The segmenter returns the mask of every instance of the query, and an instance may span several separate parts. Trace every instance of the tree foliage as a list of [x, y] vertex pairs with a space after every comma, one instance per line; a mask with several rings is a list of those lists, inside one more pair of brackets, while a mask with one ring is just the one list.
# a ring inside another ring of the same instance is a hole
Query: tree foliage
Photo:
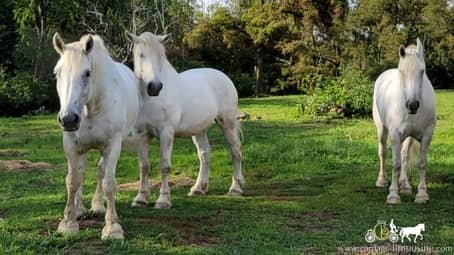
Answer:
[[58, 31], [67, 42], [77, 40], [84, 33], [97, 33], [101, 35], [114, 58], [131, 66], [131, 45], [125, 38], [125, 29], [139, 34], [144, 31], [170, 34], [170, 40], [166, 43], [167, 53], [172, 63], [180, 70], [196, 67], [208, 66], [222, 70], [233, 79], [241, 96], [269, 94], [302, 93], [312, 94], [330, 90], [330, 80], [338, 81], [340, 77], [356, 72], [372, 81], [382, 72], [397, 65], [398, 57], [397, 50], [399, 46], [415, 43], [417, 36], [424, 42], [428, 74], [436, 88], [452, 88], [454, 81], [454, 9], [447, 1], [435, 0], [246, 0], [233, 0], [210, 7], [208, 12], [200, 8], [198, 0], [147, 0], [103, 1], [81, 0], [74, 1], [54, 0], [18, 0], [14, 1], [2, 1], [0, 5], [0, 104], [0, 114], [23, 114], [42, 107], [52, 110], [58, 107], [52, 72], [53, 65], [58, 57], [51, 45], [51, 36]]

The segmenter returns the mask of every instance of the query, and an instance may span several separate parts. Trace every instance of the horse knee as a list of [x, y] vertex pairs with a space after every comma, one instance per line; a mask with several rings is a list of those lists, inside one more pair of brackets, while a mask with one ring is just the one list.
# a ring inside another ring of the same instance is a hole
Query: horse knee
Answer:
[[167, 175], [169, 174], [171, 169], [170, 166], [163, 166], [165, 167], [161, 167], [161, 172], [163, 175]]
[[240, 146], [235, 146], [232, 150], [232, 154], [234, 159], [237, 160], [241, 160], [242, 158], [242, 151]]
[[67, 187], [70, 192], [77, 192], [78, 188], [79, 190], [80, 185], [82, 182], [82, 176], [79, 174], [71, 173], [66, 175], [66, 183]]
[[139, 164], [140, 170], [143, 172], [148, 172], [150, 168], [150, 164], [148, 160], [144, 161], [140, 161]]
[[210, 160], [211, 149], [207, 148], [209, 149], [204, 149], [200, 151], [199, 156], [200, 159], [203, 164], [208, 164]]
[[116, 182], [114, 178], [104, 178], [102, 184], [103, 190], [106, 195], [107, 196], [112, 195], [116, 190]]
[[400, 171], [401, 167], [401, 161], [397, 161], [393, 162], [393, 171]]

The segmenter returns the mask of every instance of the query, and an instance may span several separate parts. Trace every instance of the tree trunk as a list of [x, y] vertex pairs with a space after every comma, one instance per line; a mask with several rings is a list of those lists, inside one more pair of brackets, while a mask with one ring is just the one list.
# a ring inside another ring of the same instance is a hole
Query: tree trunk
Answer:
[[259, 48], [257, 51], [256, 61], [255, 72], [256, 83], [255, 88], [255, 96], [258, 96], [264, 92], [263, 89], [263, 54], [261, 49]]

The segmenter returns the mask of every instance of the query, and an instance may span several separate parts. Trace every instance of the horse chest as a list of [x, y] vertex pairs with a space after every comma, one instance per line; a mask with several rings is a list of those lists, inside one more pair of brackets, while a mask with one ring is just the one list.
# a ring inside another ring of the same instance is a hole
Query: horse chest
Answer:
[[100, 149], [106, 146], [109, 141], [109, 137], [111, 137], [109, 130], [100, 127], [91, 123], [87, 124], [80, 128], [79, 132], [74, 136], [73, 141], [78, 145], [80, 152], [85, 152], [91, 149]]
[[402, 140], [409, 136], [414, 138], [418, 140], [420, 140], [423, 135], [424, 131], [424, 129], [420, 127], [422, 126], [416, 122], [412, 121], [407, 121], [402, 124], [399, 129], [399, 133], [401, 133], [402, 139]]

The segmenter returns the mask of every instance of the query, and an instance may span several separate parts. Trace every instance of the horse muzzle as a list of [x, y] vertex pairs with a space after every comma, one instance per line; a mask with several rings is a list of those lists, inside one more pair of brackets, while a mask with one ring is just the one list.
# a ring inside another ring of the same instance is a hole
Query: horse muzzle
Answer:
[[149, 96], [157, 96], [159, 95], [162, 88], [163, 87], [162, 82], [150, 82], [147, 86], [147, 92]]
[[406, 107], [409, 111], [407, 112], [410, 114], [416, 114], [418, 109], [419, 109], [420, 104], [419, 101], [415, 100], [413, 101], [407, 101], [406, 103]]
[[79, 129], [80, 123], [80, 119], [81, 121], [79, 114], [75, 113], [68, 113], [68, 114], [61, 116], [59, 114], [58, 119], [58, 121], [65, 132], [66, 131], [76, 131]]

